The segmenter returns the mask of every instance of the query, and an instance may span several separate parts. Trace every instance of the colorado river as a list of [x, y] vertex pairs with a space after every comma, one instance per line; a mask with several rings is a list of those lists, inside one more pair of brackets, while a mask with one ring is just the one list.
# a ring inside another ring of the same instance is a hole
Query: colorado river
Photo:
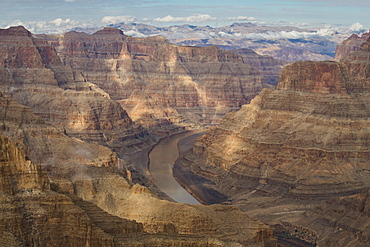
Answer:
[[197, 132], [188, 132], [172, 136], [163, 140], [157, 145], [153, 149], [150, 153], [149, 156], [150, 161], [149, 170], [154, 181], [158, 188], [164, 192], [169, 196], [176, 201], [180, 203], [199, 204], [199, 202], [187, 191], [179, 184], [173, 176], [172, 169], [175, 162], [179, 156], [179, 153], [177, 145], [180, 140], [186, 137], [193, 135], [198, 135]]

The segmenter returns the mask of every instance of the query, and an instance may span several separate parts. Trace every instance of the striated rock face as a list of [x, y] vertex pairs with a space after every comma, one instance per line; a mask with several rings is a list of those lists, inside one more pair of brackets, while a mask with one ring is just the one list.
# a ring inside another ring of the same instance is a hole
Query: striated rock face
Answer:
[[263, 56], [259, 55], [255, 52], [253, 50], [247, 49], [238, 49], [236, 50], [231, 50], [234, 52], [242, 56], [244, 61], [249, 64], [253, 67], [260, 71], [263, 76], [265, 82], [272, 85], [276, 85], [280, 74], [280, 70], [281, 70], [283, 66], [284, 66], [290, 63], [287, 61], [274, 59], [273, 57], [267, 56]]
[[[344, 225], [341, 233], [323, 230], [322, 220], [326, 217], [316, 207], [326, 208], [325, 202], [330, 199], [336, 200], [341, 196], [355, 195], [370, 187], [370, 164], [368, 160], [370, 153], [369, 139], [370, 135], [369, 128], [370, 107], [367, 69], [370, 58], [368, 54], [368, 41], [362, 45], [360, 50], [348, 56], [344, 63], [330, 62], [297, 62], [283, 68], [276, 90], [265, 89], [248, 105], [243, 106], [240, 111], [226, 115], [219, 126], [211, 128], [207, 133], [196, 141], [191, 152], [184, 156], [175, 169], [186, 171], [190, 169], [193, 176], [199, 176], [208, 180], [207, 185], [224, 194], [235, 205], [266, 223], [273, 224], [285, 224], [290, 229], [297, 229], [296, 237], [325, 246], [331, 246], [331, 240], [345, 246], [354, 246], [344, 238], [352, 238], [355, 231], [367, 236], [369, 232], [361, 226], [355, 226], [350, 222], [350, 217], [339, 216], [330, 219], [332, 225]], [[308, 223], [307, 217], [314, 209], [317, 221]]]
[[321, 206], [308, 213], [304, 220], [306, 221], [308, 226], [318, 228], [320, 229], [320, 242], [322, 246], [333, 246], [337, 245], [342, 246], [367, 246], [370, 240], [370, 236], [369, 221], [370, 223], [369, 213], [370, 199], [368, 190], [365, 190], [359, 194], [332, 199]]
[[45, 190], [49, 190], [50, 186], [49, 181], [45, 172], [41, 170], [41, 167], [34, 164], [29, 160], [27, 160], [22, 152], [7, 138], [3, 136], [0, 136], [1, 162], [1, 175], [0, 190], [9, 194], [13, 194], [17, 193], [21, 190], [30, 190], [34, 189]]
[[369, 38], [370, 34], [369, 33], [365, 33], [360, 36], [356, 35], [358, 34], [353, 34], [347, 39], [343, 41], [339, 44], [337, 46], [335, 54], [335, 59], [339, 61], [346, 58], [351, 52], [359, 50], [362, 43], [363, 43]]
[[[33, 113], [29, 108], [22, 105], [10, 98], [0, 95], [0, 115], [1, 123], [0, 128], [3, 135], [9, 138], [16, 143], [18, 148], [22, 150], [26, 155], [28, 159], [45, 167], [53, 181], [68, 181], [83, 175], [85, 166], [118, 168], [124, 170], [116, 154], [106, 147], [95, 144], [90, 144], [77, 139], [68, 137]], [[72, 193], [73, 188], [69, 182], [65, 190]]]
[[[83, 210], [74, 204], [67, 196], [50, 191], [50, 184], [45, 172], [42, 171], [41, 167], [26, 159], [25, 155], [18, 149], [14, 143], [4, 136], [0, 135], [0, 155], [1, 159], [0, 166], [0, 215], [1, 219], [0, 228], [1, 233], [0, 240], [0, 246], [47, 246], [51, 245], [80, 246], [113, 246], [114, 242], [114, 237], [96, 226]], [[143, 232], [141, 225], [135, 222], [121, 220], [123, 225], [116, 224], [117, 228], [117, 232], [127, 233], [128, 226], [131, 226], [132, 232], [139, 233]]]
[[[147, 188], [137, 184], [132, 186], [119, 176], [105, 173], [100, 170], [100, 176], [95, 175], [91, 180], [77, 180], [75, 186], [77, 195], [85, 200], [93, 203], [114, 215], [136, 221], [142, 223], [145, 231], [153, 234], [164, 233], [179, 234], [183, 237], [188, 236], [196, 236], [215, 241], [218, 240], [219, 244], [214, 246], [229, 246], [226, 242], [230, 242], [234, 244], [238, 243], [242, 246], [262, 246], [275, 243], [272, 231], [269, 227], [256, 220], [249, 218], [245, 213], [234, 207], [223, 205], [215, 205], [211, 206], [182, 204], [170, 202], [153, 197]], [[199, 241], [198, 244], [202, 245], [205, 241]]]
[[67, 33], [56, 38], [48, 37], [50, 43], [54, 45], [64, 64], [68, 65], [81, 72], [86, 80], [93, 82], [108, 93], [112, 99], [119, 100], [122, 106], [127, 110], [134, 120], [146, 125], [151, 126], [150, 120], [155, 119], [160, 124], [164, 125], [168, 122], [174, 122], [179, 125], [187, 119], [196, 122], [210, 123], [232, 109], [237, 109], [242, 105], [249, 102], [264, 86], [259, 72], [243, 61], [242, 57], [234, 53], [222, 50], [214, 46], [204, 48], [176, 46], [170, 43], [164, 38], [160, 36], [145, 38], [134, 38], [123, 35], [121, 31], [111, 28], [106, 28], [92, 35], [74, 32]]
[[334, 94], [347, 93], [347, 88], [349, 83], [349, 79], [346, 68], [344, 65], [335, 62], [327, 61], [318, 63], [310, 61], [298, 62], [284, 68], [281, 72], [277, 89], [301, 92], [307, 92], [329, 94]]
[[357, 51], [351, 53], [345, 58], [341, 60], [347, 67], [349, 76], [352, 82], [350, 86], [351, 86], [351, 91], [360, 93], [361, 92], [369, 92], [370, 88], [369, 83], [370, 79], [370, 39], [367, 39], [367, 41], [362, 43], [360, 47]]
[[[21, 27], [0, 30], [1, 68], [1, 90], [5, 93], [0, 95], [0, 218], [0, 245], [11, 246], [160, 246], [262, 246], [276, 242], [271, 229], [260, 221], [254, 220], [238, 209], [230, 206], [196, 206], [172, 203], [161, 199], [147, 188], [133, 183], [127, 170], [128, 162], [121, 159], [126, 154], [143, 148], [154, 141], [152, 137], [141, 127], [134, 124], [120, 105], [98, 86], [85, 80], [81, 74], [62, 64], [54, 49], [47, 42], [33, 37], [28, 31]], [[45, 172], [35, 163], [45, 167]]]
[[82, 140], [102, 144], [113, 149], [119, 154], [130, 153], [142, 148], [153, 142], [153, 138], [142, 128], [134, 124], [127, 114], [118, 103], [110, 99], [109, 95], [97, 86], [86, 81], [79, 72], [74, 71], [68, 66], [63, 65], [54, 48], [45, 41], [35, 38], [26, 30], [22, 27], [17, 27], [4, 30], [0, 30], [0, 72], [2, 80], [1, 90], [22, 104], [28, 106], [39, 116], [47, 122], [51, 123], [59, 130], [72, 137], [76, 137]]
[[[0, 135], [0, 150], [1, 160], [0, 169], [0, 216], [2, 220], [0, 227], [2, 234], [0, 238], [0, 245], [13, 246], [46, 245], [51, 244], [73, 246], [140, 246], [144, 244], [155, 245], [160, 243], [166, 246], [180, 246], [184, 244], [191, 246], [239, 246], [252, 244], [256, 246], [262, 246], [266, 243], [274, 241], [271, 230], [265, 225], [252, 219], [237, 209], [228, 206], [208, 207], [199, 205], [194, 208], [192, 206], [172, 203], [155, 198], [146, 188], [138, 185], [132, 186], [128, 181], [104, 168], [87, 168], [83, 175], [75, 179], [75, 189], [77, 194], [86, 199], [95, 202], [100, 206], [113, 213], [143, 222], [139, 223], [110, 215], [103, 211], [94, 204], [84, 201], [70, 194], [64, 195], [51, 191], [49, 181], [41, 167], [26, 159], [24, 154], [7, 138]], [[238, 229], [234, 226], [237, 218], [239, 220]], [[225, 220], [234, 215], [233, 220]], [[221, 214], [225, 219], [220, 218]], [[181, 236], [177, 234], [186, 234]]]

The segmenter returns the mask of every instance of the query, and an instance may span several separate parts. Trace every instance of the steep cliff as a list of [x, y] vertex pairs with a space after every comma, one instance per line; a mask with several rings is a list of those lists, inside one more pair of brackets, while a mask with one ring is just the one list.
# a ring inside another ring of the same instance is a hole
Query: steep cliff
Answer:
[[[325, 208], [324, 203], [330, 199], [336, 200], [341, 196], [355, 195], [370, 187], [370, 165], [368, 159], [370, 152], [369, 139], [370, 135], [369, 128], [370, 107], [367, 70], [370, 59], [367, 41], [359, 51], [350, 54], [344, 63], [330, 62], [297, 62], [283, 68], [276, 90], [265, 89], [248, 105], [243, 106], [240, 111], [226, 115], [219, 126], [211, 128], [206, 135], [196, 141], [191, 152], [184, 156], [175, 168], [184, 171], [191, 170], [192, 176], [199, 176], [208, 180], [207, 185], [224, 194], [235, 205], [266, 223], [277, 224], [287, 222], [298, 232], [294, 235], [311, 243], [327, 245], [331, 240], [349, 247], [356, 236], [353, 231], [363, 232], [367, 236], [370, 232], [361, 225], [353, 225], [348, 218], [333, 218], [334, 224], [352, 226], [343, 229], [341, 233], [333, 231], [323, 231], [323, 224], [308, 222], [306, 218], [317, 206]], [[319, 218], [324, 216], [316, 210]], [[365, 246], [366, 241], [360, 245]]]
[[[1, 220], [0, 227], [0, 246], [59, 246], [63, 245], [68, 246], [112, 246], [114, 243], [114, 236], [97, 227], [84, 211], [73, 203], [71, 199], [64, 195], [56, 193], [50, 190], [50, 184], [46, 174], [41, 167], [26, 159], [24, 153], [18, 149], [16, 145], [6, 137], [0, 135], [0, 155], [1, 159], [0, 166], [0, 216]], [[121, 219], [117, 221], [117, 232], [126, 233], [130, 232], [143, 233], [143, 229], [141, 224], [131, 221]]]
[[347, 66], [349, 76], [352, 82], [350, 86], [351, 86], [351, 92], [355, 92], [359, 93], [364, 92], [369, 92], [370, 88], [369, 81], [370, 83], [370, 37], [366, 41], [361, 44], [357, 51], [351, 53], [345, 58], [340, 61]]
[[154, 141], [153, 137], [148, 134], [146, 130], [134, 124], [127, 114], [118, 103], [110, 99], [109, 95], [93, 83], [87, 82], [79, 72], [74, 71], [68, 66], [63, 65], [54, 48], [45, 41], [34, 38], [32, 34], [22, 27], [15, 27], [0, 31], [0, 72], [2, 81], [0, 90], [9, 95], [20, 103], [29, 107], [41, 118], [69, 136], [78, 138], [85, 141], [102, 144], [111, 148], [121, 155], [133, 152], [146, 146]]
[[234, 53], [222, 50], [214, 46], [203, 48], [178, 46], [170, 43], [164, 38], [160, 36], [150, 37], [145, 39], [126, 36], [120, 30], [112, 28], [106, 28], [91, 35], [83, 33], [72, 32], [64, 34], [58, 37], [47, 37], [50, 43], [54, 45], [64, 64], [69, 65], [74, 69], [82, 72], [84, 78], [94, 83], [107, 92], [113, 99], [118, 100], [134, 120], [149, 127], [157, 124], [164, 126], [171, 124], [186, 126], [196, 123], [210, 123], [215, 122], [228, 111], [237, 109], [242, 105], [249, 102], [264, 86], [259, 72], [243, 61], [242, 57]]
[[360, 36], [356, 35], [358, 34], [353, 34], [347, 39], [343, 41], [339, 44], [337, 46], [335, 54], [335, 59], [339, 61], [346, 58], [351, 52], [359, 50], [362, 43], [366, 41], [369, 37], [370, 34], [369, 33], [365, 33]]
[[265, 82], [272, 85], [276, 85], [278, 82], [278, 80], [282, 67], [290, 63], [289, 62], [283, 60], [279, 60], [267, 55], [263, 56], [258, 54], [252, 50], [248, 49], [238, 49], [236, 50], [231, 50], [234, 52], [242, 56], [244, 61], [259, 71], [263, 77]]
[[[133, 183], [122, 175], [124, 171], [116, 157], [109, 149], [95, 144], [89, 144], [69, 138], [36, 116], [27, 108], [10, 99], [1, 97], [2, 132], [13, 139], [17, 144], [0, 135], [1, 160], [0, 177], [0, 216], [2, 220], [0, 227], [3, 233], [0, 238], [1, 243], [8, 246], [44, 246], [48, 244], [74, 246], [140, 246], [144, 244], [155, 245], [160, 243], [166, 246], [180, 246], [185, 243], [191, 246], [207, 245], [220, 246], [227, 246], [229, 242], [259, 246], [275, 241], [270, 228], [260, 222], [252, 219], [238, 209], [227, 206], [213, 207], [188, 205], [173, 203], [160, 199], [146, 188]], [[51, 178], [51, 186], [45, 171], [28, 159], [40, 160]], [[27, 156], [17, 147], [21, 147], [27, 152]], [[240, 221], [237, 228], [235, 226], [236, 218]], [[220, 221], [221, 213], [225, 219]]]
[[[36, 39], [23, 27], [0, 30], [1, 47], [1, 88], [4, 92], [0, 97], [0, 129], [2, 133], [0, 139], [1, 156], [0, 181], [0, 232], [0, 244], [8, 246], [143, 246], [262, 246], [276, 242], [270, 227], [249, 217], [239, 209], [229, 206], [197, 206], [173, 203], [160, 199], [156, 193], [143, 186], [134, 183], [127, 168], [131, 164], [119, 158], [152, 142], [151, 136], [142, 128], [135, 125], [120, 105], [115, 103], [106, 92], [94, 84], [88, 82], [78, 73], [60, 63], [53, 47], [44, 41]], [[34, 164], [43, 165], [44, 172], [39, 166]]]

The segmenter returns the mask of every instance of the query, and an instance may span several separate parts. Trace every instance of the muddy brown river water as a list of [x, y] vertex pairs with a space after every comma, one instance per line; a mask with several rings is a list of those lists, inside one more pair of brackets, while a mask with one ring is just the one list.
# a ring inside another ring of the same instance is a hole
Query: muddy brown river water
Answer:
[[[178, 142], [183, 139], [187, 137], [188, 142], [184, 144], [185, 146], [192, 142], [200, 134], [196, 132], [191, 131], [172, 136], [163, 140], [157, 145], [153, 149], [150, 153], [149, 156], [150, 161], [149, 166], [149, 170], [153, 179], [155, 184], [164, 192], [169, 196], [176, 201], [180, 203], [199, 204], [199, 202], [187, 191], [179, 184], [173, 176], [172, 169], [175, 162], [179, 156], [178, 146]], [[190, 138], [193, 134], [195, 138]]]

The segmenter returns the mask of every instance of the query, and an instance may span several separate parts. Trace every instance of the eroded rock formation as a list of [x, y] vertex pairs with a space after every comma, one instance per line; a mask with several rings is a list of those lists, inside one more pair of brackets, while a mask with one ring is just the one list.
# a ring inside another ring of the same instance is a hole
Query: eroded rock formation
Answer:
[[[280, 224], [284, 222], [303, 234], [300, 239], [310, 239], [310, 243], [318, 243], [324, 246], [329, 246], [333, 243], [339, 243], [343, 246], [366, 246], [366, 241], [355, 239], [360, 235], [367, 240], [369, 233], [367, 226], [369, 221], [364, 220], [361, 224], [351, 222], [348, 211], [342, 206], [345, 215], [337, 215], [325, 204], [327, 200], [342, 200], [333, 204], [340, 204], [347, 200], [338, 198], [358, 194], [370, 187], [370, 164], [368, 158], [370, 154], [369, 133], [370, 124], [369, 77], [368, 71], [370, 58], [369, 40], [361, 45], [361, 49], [351, 54], [341, 63], [329, 61], [321, 62], [297, 62], [283, 68], [276, 90], [265, 89], [248, 105], [243, 106], [240, 111], [226, 115], [219, 126], [211, 128], [206, 135], [196, 141], [191, 152], [184, 156], [177, 166], [180, 171], [191, 170], [192, 176], [199, 176], [208, 180], [208, 185], [227, 196], [229, 200], [243, 210], [269, 224]], [[315, 211], [316, 221], [308, 221], [308, 215]], [[330, 230], [322, 230], [325, 219]]]
[[5, 94], [9, 95], [20, 103], [29, 107], [41, 118], [69, 136], [78, 138], [85, 141], [102, 144], [111, 148], [119, 154], [132, 153], [154, 142], [153, 137], [148, 134], [146, 130], [134, 124], [127, 114], [118, 103], [110, 99], [109, 95], [93, 83], [87, 82], [79, 72], [74, 71], [68, 66], [63, 65], [54, 48], [45, 41], [34, 38], [32, 34], [22, 27], [16, 27], [0, 31], [0, 72], [2, 80], [1, 89]]
[[[1, 97], [0, 105], [2, 120], [2, 135], [0, 135], [1, 160], [0, 175], [0, 216], [2, 220], [0, 226], [2, 233], [0, 243], [9, 246], [26, 246], [33, 245], [44, 246], [49, 244], [73, 246], [141, 246], [145, 244], [151, 245], [180, 246], [184, 244], [191, 246], [207, 245], [214, 246], [227, 246], [250, 245], [261, 246], [275, 241], [270, 228], [258, 221], [252, 219], [238, 209], [229, 206], [209, 207], [201, 205], [195, 206], [173, 203], [160, 199], [145, 187], [133, 183], [123, 175], [125, 171], [116, 155], [106, 147], [86, 143], [64, 135], [38, 117], [33, 114], [31, 110], [8, 98]], [[41, 161], [46, 169], [47, 173], [39, 166], [32, 163], [32, 159]], [[18, 147], [25, 150], [27, 157]], [[238, 220], [238, 228], [233, 224]], [[50, 183], [47, 174], [52, 178]]]
[[[0, 145], [1, 150], [0, 189], [1, 244], [9, 246], [46, 246], [50, 245], [81, 246], [231, 246], [262, 246], [276, 242], [270, 228], [259, 221], [250, 218], [237, 208], [229, 206], [212, 206], [179, 204], [160, 199], [156, 193], [141, 185], [134, 183], [127, 168], [130, 164], [121, 158], [127, 154], [146, 147], [153, 142], [153, 137], [143, 128], [135, 124], [119, 104], [106, 92], [95, 84], [89, 82], [78, 72], [63, 64], [54, 49], [48, 42], [36, 38], [21, 26], [0, 31], [1, 90], [5, 93], [0, 96]], [[107, 44], [111, 37], [117, 36], [108, 29]], [[99, 35], [105, 35], [103, 30]]]
[[259, 55], [255, 52], [253, 50], [247, 49], [238, 49], [236, 50], [231, 50], [234, 52], [242, 56], [244, 61], [249, 64], [253, 67], [260, 71], [262, 76], [263, 76], [265, 82], [272, 85], [276, 85], [278, 82], [278, 80], [282, 67], [290, 63], [288, 61], [273, 59], [275, 58], [265, 55], [266, 56]]
[[360, 36], [356, 35], [358, 34], [353, 34], [347, 39], [343, 41], [339, 44], [337, 46], [335, 54], [335, 59], [339, 61], [347, 57], [351, 52], [359, 50], [362, 43], [363, 43], [368, 39], [370, 34], [369, 33], [365, 33]]
[[107, 92], [114, 99], [119, 101], [133, 119], [146, 126], [160, 125], [164, 126], [174, 123], [178, 125], [189, 126], [189, 120], [193, 123], [210, 123], [215, 122], [228, 111], [237, 109], [242, 105], [249, 102], [264, 86], [259, 72], [243, 61], [242, 57], [234, 53], [222, 50], [214, 46], [203, 48], [178, 46], [170, 43], [163, 37], [157, 36], [143, 39], [126, 36], [120, 30], [112, 28], [106, 28], [91, 35], [83, 33], [72, 32], [64, 34], [58, 37], [46, 37], [56, 49], [64, 64], [69, 65], [74, 69], [80, 71], [87, 80], [94, 83]]

